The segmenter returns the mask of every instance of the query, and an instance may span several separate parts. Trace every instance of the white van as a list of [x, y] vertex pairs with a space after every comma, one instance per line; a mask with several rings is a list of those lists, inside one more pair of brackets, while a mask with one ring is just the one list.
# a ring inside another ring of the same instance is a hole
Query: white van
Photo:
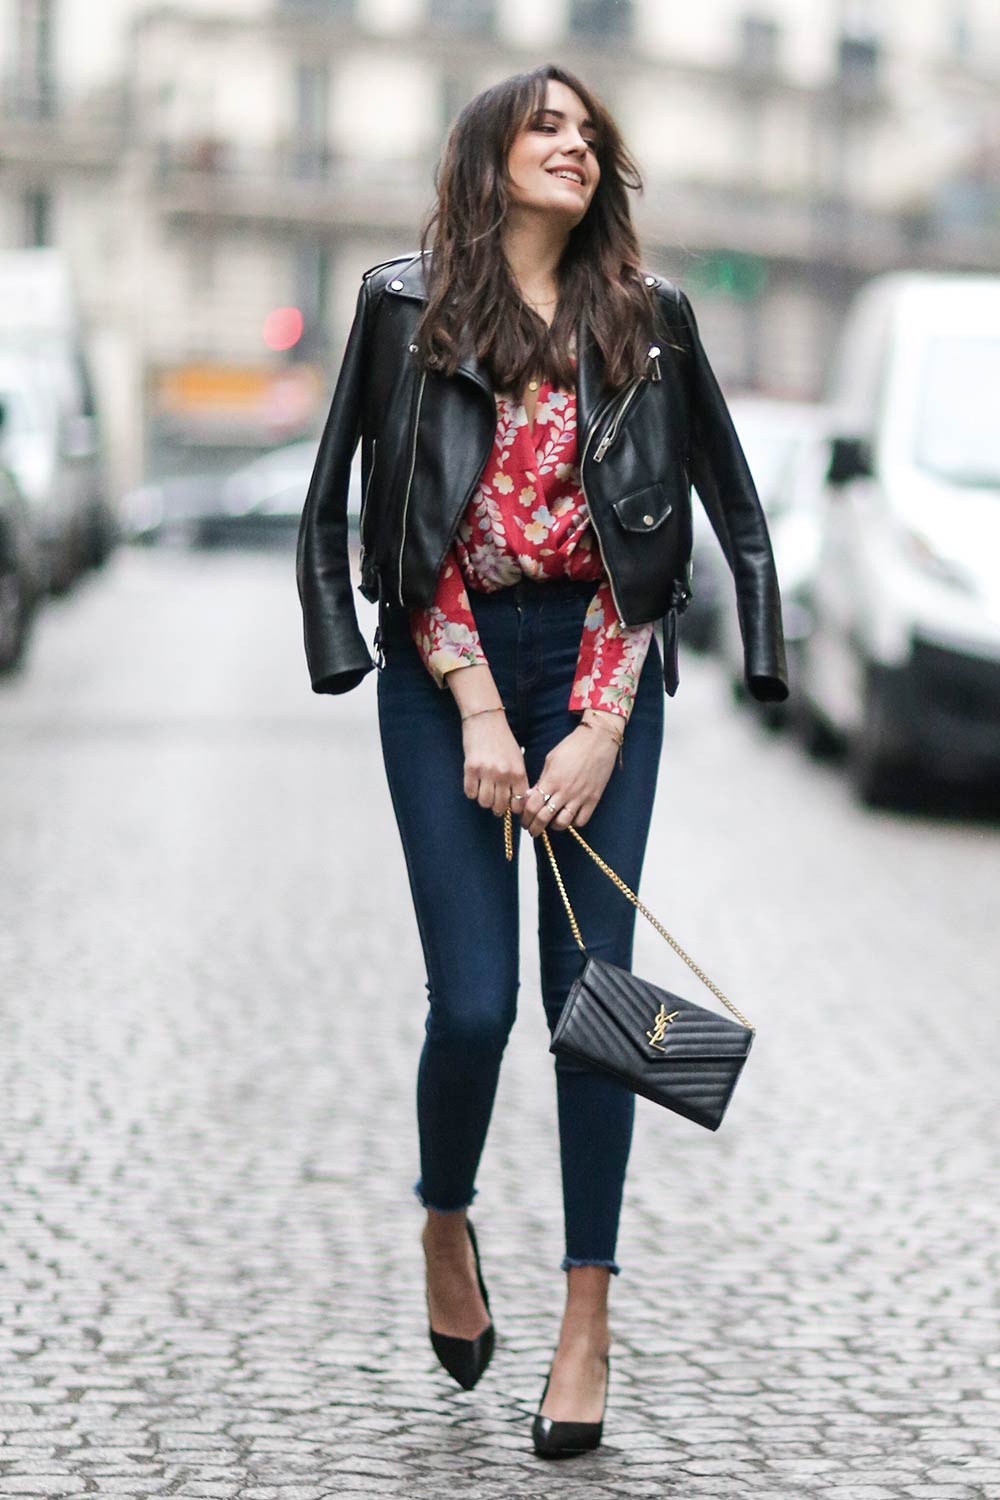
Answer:
[[844, 328], [828, 391], [833, 421], [829, 465], [820, 495], [818, 562], [810, 593], [814, 623], [803, 650], [800, 705], [806, 723], [847, 743], [849, 764], [859, 796], [871, 803], [893, 801], [906, 770], [928, 771], [951, 780], [977, 779], [1000, 771], [1000, 277], [902, 272], [878, 277], [860, 291]]
[[60, 251], [50, 246], [0, 252], [0, 368], [9, 388], [11, 382], [21, 390], [31, 429], [12, 420], [8, 428], [8, 464], [17, 472], [37, 521], [38, 537], [51, 589], [58, 592], [66, 589], [84, 568], [104, 562], [116, 539], [117, 523], [109, 500], [100, 426], [68, 262]]

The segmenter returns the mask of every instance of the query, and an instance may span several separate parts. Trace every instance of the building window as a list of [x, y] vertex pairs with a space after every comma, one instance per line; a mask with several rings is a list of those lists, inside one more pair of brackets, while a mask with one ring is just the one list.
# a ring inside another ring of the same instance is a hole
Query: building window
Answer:
[[188, 260], [190, 287], [193, 300], [206, 298], [215, 292], [217, 285], [217, 262], [215, 240], [197, 236], [191, 240], [188, 249]]
[[295, 176], [303, 178], [313, 178], [324, 175], [329, 156], [329, 106], [330, 78], [329, 67], [325, 61], [311, 62], [299, 61], [295, 73], [295, 103], [292, 169]]
[[626, 37], [631, 34], [633, 14], [632, 0], [570, 0], [569, 19], [570, 32], [581, 36], [597, 38]]
[[325, 244], [308, 239], [302, 239], [295, 244], [293, 252], [293, 298], [303, 317], [303, 333], [294, 351], [294, 359], [320, 359], [327, 353], [325, 341], [329, 299], [330, 265], [329, 251]]
[[880, 0], [844, 0], [838, 46], [838, 76], [841, 84], [850, 95], [860, 98], [877, 92], [881, 58]]
[[743, 67], [753, 74], [772, 74], [777, 66], [780, 31], [778, 25], [773, 19], [754, 14], [746, 14], [741, 18], [739, 39], [740, 61]]
[[496, 14], [495, 0], [429, 0], [429, 22], [434, 29], [463, 35], [480, 37], [490, 35], [495, 30]]
[[313, 20], [330, 19], [355, 19], [356, 0], [277, 0], [279, 10]]
[[878, 38], [872, 35], [846, 32], [841, 34], [838, 45], [838, 74], [840, 82], [848, 92], [857, 97], [875, 94], [878, 84], [881, 54], [881, 46]]
[[966, 0], [961, 0], [950, 7], [948, 20], [950, 48], [952, 56], [957, 60], [967, 62], [972, 54], [972, 25]]
[[56, 98], [56, 85], [54, 63], [55, 0], [21, 0], [18, 10], [17, 55], [19, 59], [19, 92], [22, 111], [32, 118], [48, 118], [55, 114]]
[[473, 96], [475, 91], [466, 77], [449, 72], [444, 75], [440, 94], [442, 118], [442, 133], [446, 133], [451, 127], [461, 111]]
[[38, 247], [52, 245], [52, 205], [51, 194], [43, 188], [26, 192], [23, 200], [24, 244], [28, 247]]

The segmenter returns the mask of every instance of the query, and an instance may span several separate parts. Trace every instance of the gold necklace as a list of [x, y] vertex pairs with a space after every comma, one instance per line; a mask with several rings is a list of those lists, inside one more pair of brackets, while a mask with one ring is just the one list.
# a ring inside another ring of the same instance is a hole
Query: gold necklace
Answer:
[[[559, 300], [558, 295], [555, 297], [542, 302], [531, 302], [527, 304], [532, 310], [536, 311], [540, 308], [551, 306], [556, 304]], [[536, 392], [539, 388], [540, 381], [536, 378], [533, 378], [527, 382], [527, 389], [531, 392]]]

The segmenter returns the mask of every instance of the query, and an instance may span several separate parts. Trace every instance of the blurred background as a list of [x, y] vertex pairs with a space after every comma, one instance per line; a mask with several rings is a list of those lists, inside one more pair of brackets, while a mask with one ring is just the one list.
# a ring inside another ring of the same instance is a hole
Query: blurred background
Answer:
[[[876, 801], [923, 757], [948, 775], [992, 774], [1000, 751], [1000, 608], [998, 586], [1000, 329], [995, 272], [1000, 264], [1000, 11], [991, 0], [704, 0], [695, 10], [647, 0], [120, 0], [0, 0], [0, 443], [5, 461], [0, 666], [22, 664], [36, 606], [130, 541], [214, 544], [294, 531], [362, 270], [416, 248], [443, 134], [462, 103], [493, 80], [551, 57], [580, 72], [615, 111], [646, 175], [638, 217], [648, 262], [688, 290], [772, 520], [796, 679], [792, 705], [766, 716], [775, 728], [793, 720], [811, 752], [848, 747], [858, 790]], [[698, 505], [692, 604], [683, 622], [687, 650], [719, 651], [737, 699], [744, 696], [732, 588], [721, 552]], [[941, 719], [926, 756], [914, 721], [928, 713]], [[938, 425], [916, 451], [931, 409]]]
[[[690, 605], [681, 618], [680, 692], [670, 700], [642, 896], [761, 1032], [718, 1138], [640, 1100], [621, 1232], [620, 1373], [611, 1386], [606, 1451], [566, 1494], [985, 1500], [1000, 1493], [996, 1295], [1000, 1158], [996, 1096], [997, 867], [1000, 850], [1000, 5], [982, 0], [0, 0], [0, 1493], [272, 1500], [455, 1495], [538, 1500], [541, 1481], [526, 1435], [558, 1325], [562, 1234], [555, 1094], [537, 971], [534, 848], [521, 840], [522, 991], [484, 1161], [475, 1218], [503, 1326], [484, 1393], [449, 1391], [428, 1345], [417, 1219], [414, 1091], [425, 1018], [422, 953], [380, 754], [374, 673], [339, 699], [310, 695], [294, 571], [293, 541], [362, 271], [416, 247], [444, 131], [466, 100], [493, 79], [552, 60], [578, 71], [614, 110], [646, 176], [637, 212], [647, 264], [688, 291], [765, 505], [780, 580], [791, 684], [787, 705], [747, 702], [732, 577], [698, 500]], [[713, 1005], [649, 924], [636, 924], [636, 972]], [[360, 627], [371, 643], [376, 612], [357, 594]], [[442, 894], [463, 883], [460, 848]]]

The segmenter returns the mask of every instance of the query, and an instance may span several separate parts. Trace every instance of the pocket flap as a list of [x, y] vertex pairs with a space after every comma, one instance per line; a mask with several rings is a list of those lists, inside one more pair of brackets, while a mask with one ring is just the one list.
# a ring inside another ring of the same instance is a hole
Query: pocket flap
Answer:
[[630, 532], [652, 532], [664, 523], [673, 511], [673, 506], [666, 500], [663, 484], [654, 484], [625, 496], [613, 503], [614, 512], [623, 528]]

